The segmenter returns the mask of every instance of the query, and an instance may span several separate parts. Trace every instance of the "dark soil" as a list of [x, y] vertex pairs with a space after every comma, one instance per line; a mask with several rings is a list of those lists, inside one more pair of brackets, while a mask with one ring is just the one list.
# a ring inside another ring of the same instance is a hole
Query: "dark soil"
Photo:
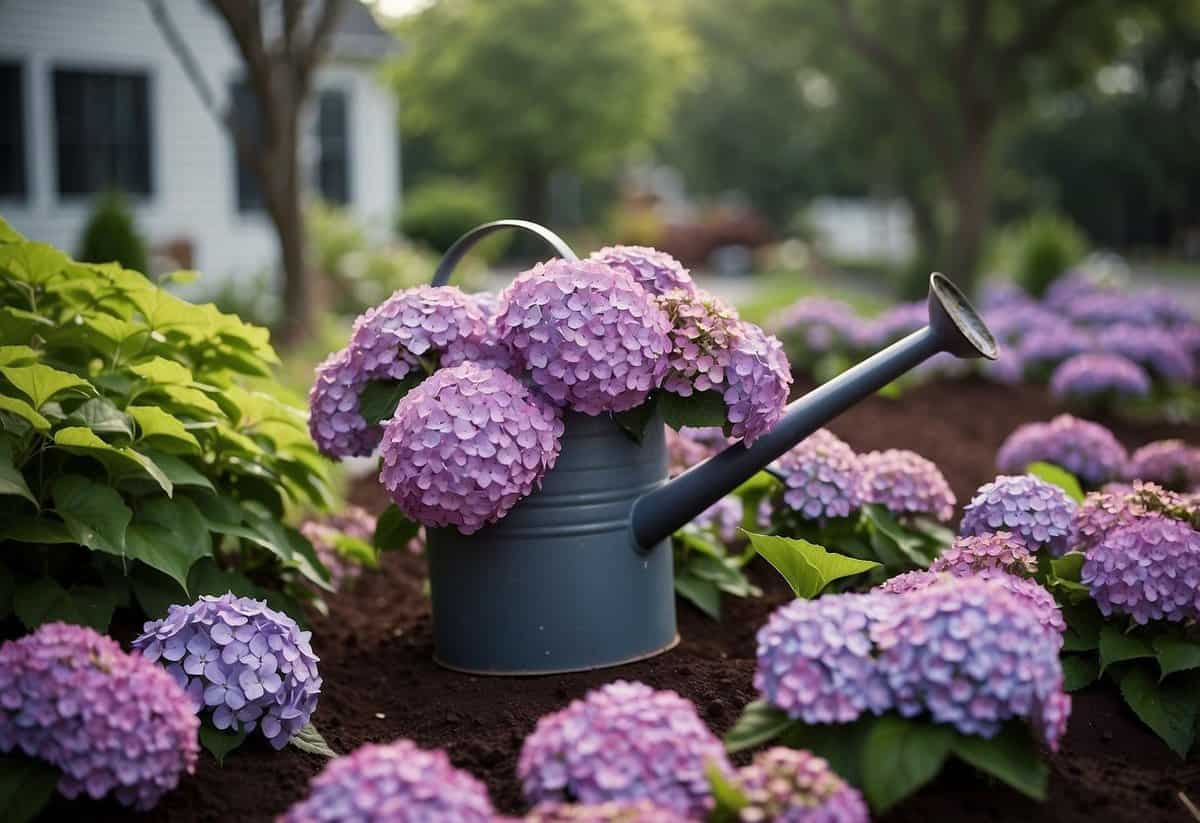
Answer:
[[[603, 683], [624, 677], [675, 690], [691, 700], [716, 733], [724, 733], [753, 697], [754, 632], [788, 595], [782, 582], [763, 568], [754, 572], [767, 594], [760, 600], [728, 600], [724, 620], [715, 624], [687, 605], [680, 604], [680, 646], [649, 661], [591, 673], [518, 679], [474, 677], [441, 669], [432, 662], [431, 622], [423, 588], [423, 559], [403, 553], [391, 553], [378, 571], [330, 601], [330, 615], [312, 620], [325, 686], [315, 721], [333, 748], [344, 753], [365, 742], [410, 738], [422, 746], [446, 748], [453, 762], [486, 782], [498, 809], [515, 814], [524, 809], [514, 769], [519, 748], [538, 718]], [[1078, 694], [1062, 751], [1051, 759], [1052, 775], [1047, 802], [1039, 805], [963, 767], [951, 767], [934, 782], [884, 818], [893, 821], [1057, 821], [1061, 823], [1188, 820], [1179, 792], [1200, 803], [1200, 760], [1181, 761], [1131, 715], [1108, 685], [1100, 685]], [[911, 448], [938, 463], [961, 501], [994, 475], [992, 460], [1002, 439], [1021, 422], [1047, 419], [1060, 411], [1037, 387], [1005, 388], [969, 381], [926, 386], [895, 400], [871, 398], [830, 425], [856, 449]], [[301, 796], [324, 761], [289, 748], [275, 754], [262, 745], [249, 744], [229, 757], [223, 769], [203, 753], [195, 776], [184, 781], [149, 817], [168, 821], [269, 820]], [[1200, 427], [1114, 425], [1117, 434], [1131, 447], [1169, 435], [1200, 443]], [[96, 805], [60, 804], [54, 812], [97, 820]], [[370, 480], [355, 491], [357, 501], [379, 508], [383, 499]], [[117, 807], [105, 808], [112, 820], [126, 817]]]

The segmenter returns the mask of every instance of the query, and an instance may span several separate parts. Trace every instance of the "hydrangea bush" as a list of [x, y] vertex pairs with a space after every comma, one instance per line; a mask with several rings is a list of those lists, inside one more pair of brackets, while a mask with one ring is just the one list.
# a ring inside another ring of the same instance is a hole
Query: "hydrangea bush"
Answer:
[[1050, 421], [1023, 424], [1011, 433], [1001, 446], [996, 457], [997, 469], [1007, 474], [1021, 474], [1034, 462], [1051, 463], [1068, 471], [1089, 487], [1096, 487], [1121, 475], [1127, 460], [1127, 452], [1113, 434], [1102, 425], [1063, 413]]
[[945, 478], [934, 463], [910, 450], [891, 449], [862, 454], [859, 493], [865, 502], [878, 504], [897, 514], [904, 515], [926, 515], [942, 522], [948, 521], [953, 515], [956, 499]]
[[1150, 378], [1142, 368], [1132, 361], [1120, 355], [1104, 353], [1084, 353], [1070, 358], [1057, 367], [1050, 378], [1050, 389], [1052, 394], [1061, 399], [1090, 402], [1094, 400], [1115, 397], [1139, 397], [1147, 395], [1151, 388]]
[[756, 755], [751, 764], [738, 770], [736, 784], [746, 803], [738, 812], [741, 821], [776, 821], [786, 823], [867, 823], [869, 816], [867, 807], [860, 793], [835, 773], [826, 761], [807, 752], [783, 747], [773, 747]]
[[[302, 535], [309, 540], [321, 562], [330, 573], [330, 585], [339, 590], [359, 577], [365, 568], [374, 566], [377, 562], [376, 552], [372, 543], [377, 526], [377, 519], [361, 507], [348, 504], [341, 512], [325, 517], [309, 517], [302, 521], [298, 528]], [[418, 553], [421, 549], [419, 539], [414, 538], [410, 550]]]
[[1032, 475], [1003, 475], [979, 488], [970, 502], [965, 506], [959, 532], [964, 535], [984, 535], [1003, 530], [1020, 541], [1033, 553], [1043, 547], [1058, 556], [1067, 551], [1072, 520], [1076, 507], [1075, 502], [1060, 488]]

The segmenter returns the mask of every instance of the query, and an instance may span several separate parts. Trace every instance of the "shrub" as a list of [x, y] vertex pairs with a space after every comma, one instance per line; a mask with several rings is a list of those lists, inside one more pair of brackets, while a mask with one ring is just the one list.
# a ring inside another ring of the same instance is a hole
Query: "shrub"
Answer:
[[266, 598], [290, 613], [299, 614], [287, 593], [311, 597], [311, 586], [328, 587], [328, 576], [307, 540], [281, 522], [289, 505], [323, 508], [328, 498], [324, 464], [306, 432], [303, 412], [255, 388], [254, 378], [268, 377], [278, 360], [265, 331], [207, 305], [191, 305], [118, 264], [81, 264], [48, 245], [26, 241], [0, 220], [0, 529], [0, 591], [14, 594], [0, 599], [0, 616], [11, 611], [29, 628], [57, 619], [105, 629], [116, 606], [136, 605], [149, 617], [162, 616], [171, 603], [191, 602], [199, 594], [232, 592]]
[[149, 259], [145, 242], [138, 230], [133, 215], [123, 194], [114, 191], [103, 195], [96, 201], [81, 235], [78, 256], [81, 261], [100, 263], [116, 262], [125, 268], [141, 272], [147, 271]]
[[[406, 194], [398, 227], [401, 234], [415, 242], [426, 245], [440, 253], [444, 252], [463, 234], [478, 225], [498, 218], [506, 212], [503, 203], [493, 190], [482, 184], [449, 178], [433, 180], [415, 187]], [[486, 259], [495, 260], [504, 252], [512, 235], [502, 233], [477, 248]]]
[[1011, 266], [1019, 283], [1031, 294], [1038, 297], [1042, 296], [1053, 281], [1067, 269], [1083, 258], [1087, 247], [1086, 240], [1079, 228], [1067, 219], [1052, 213], [1038, 213], [1012, 230], [1007, 242], [1010, 244]]

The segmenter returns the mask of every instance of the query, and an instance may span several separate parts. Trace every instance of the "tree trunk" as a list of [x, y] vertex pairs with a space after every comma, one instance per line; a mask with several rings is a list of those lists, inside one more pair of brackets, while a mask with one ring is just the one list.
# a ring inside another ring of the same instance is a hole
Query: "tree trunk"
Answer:
[[980, 274], [979, 269], [991, 203], [991, 194], [988, 163], [992, 132], [991, 118], [982, 118], [966, 127], [960, 156], [951, 173], [950, 191], [955, 213], [955, 218], [946, 273], [967, 293], [972, 292]]
[[269, 189], [269, 211], [278, 236], [282, 274], [282, 316], [278, 324], [277, 341], [282, 348], [291, 348], [311, 338], [322, 306], [317, 274], [308, 264], [307, 235], [302, 202], [303, 189], [299, 165], [299, 124], [301, 104], [281, 106], [277, 118], [276, 145], [266, 149], [272, 152], [266, 164], [271, 171], [266, 182]]

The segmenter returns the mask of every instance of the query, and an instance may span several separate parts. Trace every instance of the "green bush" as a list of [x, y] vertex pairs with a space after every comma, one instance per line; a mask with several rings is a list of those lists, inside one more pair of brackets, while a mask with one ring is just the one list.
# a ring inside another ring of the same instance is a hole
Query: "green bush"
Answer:
[[[406, 193], [403, 203], [399, 230], [406, 237], [414, 242], [425, 245], [442, 254], [464, 233], [477, 225], [507, 216], [504, 204], [492, 189], [480, 183], [471, 183], [454, 179], [440, 179], [421, 184]], [[495, 260], [503, 253], [511, 239], [511, 233], [502, 232], [477, 248], [484, 259]]]
[[140, 272], [148, 271], [148, 255], [145, 242], [138, 230], [131, 210], [125, 197], [120, 192], [109, 192], [97, 200], [81, 235], [78, 254], [79, 260], [87, 262], [104, 263], [116, 262], [125, 268]]
[[1081, 260], [1087, 252], [1087, 241], [1077, 226], [1066, 218], [1050, 212], [1042, 212], [1034, 215], [1008, 232], [1001, 244], [1007, 246], [1006, 260], [1008, 268], [1022, 287], [1033, 296], [1040, 297], [1054, 280], [1067, 269]]
[[129, 607], [148, 617], [160, 617], [170, 603], [189, 602], [201, 594], [227, 592], [263, 597], [298, 617], [295, 599], [328, 587], [328, 576], [307, 540], [282, 522], [289, 508], [324, 508], [327, 498], [326, 465], [309, 439], [303, 411], [261, 390], [278, 361], [265, 331], [208, 305], [192, 305], [118, 264], [79, 264], [51, 246], [27, 241], [0, 219], [0, 618], [13, 614], [28, 628], [57, 619], [105, 629], [116, 608]]

